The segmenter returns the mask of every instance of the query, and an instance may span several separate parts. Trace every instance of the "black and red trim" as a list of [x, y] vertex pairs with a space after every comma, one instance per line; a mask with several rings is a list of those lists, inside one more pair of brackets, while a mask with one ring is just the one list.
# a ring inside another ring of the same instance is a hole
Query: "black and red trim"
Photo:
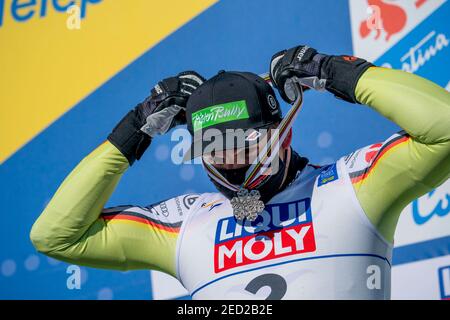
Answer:
[[120, 212], [106, 213], [102, 213], [101, 216], [104, 220], [125, 220], [132, 221], [149, 225], [149, 226], [157, 228], [165, 231], [178, 233], [180, 229], [182, 222], [172, 223], [168, 223], [157, 220], [140, 213], [129, 211], [122, 211]]
[[378, 151], [370, 166], [362, 170], [351, 173], [349, 175], [351, 179], [352, 183], [357, 183], [365, 179], [370, 173], [377, 164], [380, 159], [390, 150], [396, 146], [400, 144], [405, 142], [411, 138], [407, 133], [403, 131], [403, 133], [397, 137], [391, 140], [382, 146]]

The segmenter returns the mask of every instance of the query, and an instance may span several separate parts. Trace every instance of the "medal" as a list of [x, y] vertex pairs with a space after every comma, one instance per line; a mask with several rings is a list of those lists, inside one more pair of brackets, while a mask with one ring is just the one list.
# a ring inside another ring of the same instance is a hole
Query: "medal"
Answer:
[[264, 203], [260, 200], [260, 194], [258, 190], [249, 190], [242, 188], [237, 192], [237, 195], [230, 200], [233, 210], [234, 217], [238, 220], [242, 220], [245, 218], [250, 221], [255, 221], [259, 214], [263, 211], [265, 207]]

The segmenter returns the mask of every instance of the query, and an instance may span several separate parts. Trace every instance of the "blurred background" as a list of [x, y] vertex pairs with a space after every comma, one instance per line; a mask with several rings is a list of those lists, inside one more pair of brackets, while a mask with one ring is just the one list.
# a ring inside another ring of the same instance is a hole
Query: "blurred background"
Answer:
[[[146, 97], [155, 82], [184, 70], [194, 70], [209, 78], [221, 69], [265, 73], [272, 54], [282, 49], [305, 43], [327, 54], [354, 54], [384, 66], [405, 70], [426, 77], [449, 90], [450, 66], [450, 4], [443, 0], [225, 0], [221, 1], [209, 0], [0, 0], [0, 215], [0, 299], [189, 299], [187, 293], [175, 279], [158, 272], [143, 271], [121, 272], [70, 266], [37, 253], [29, 241], [29, 230], [61, 182], [83, 157], [105, 140], [110, 131], [126, 112]], [[450, 181], [410, 204], [403, 212], [396, 232], [392, 278], [392, 299], [449, 299], [450, 292]], [[306, 92], [304, 108], [294, 126], [293, 147], [314, 164], [326, 164], [363, 146], [384, 140], [400, 128], [368, 108], [339, 101], [328, 94]], [[205, 192], [215, 190], [200, 165], [176, 165], [171, 160], [172, 149], [177, 143], [169, 134], [154, 140], [148, 152], [127, 172], [107, 205], [132, 204], [145, 205], [188, 192]], [[79, 288], [68, 285], [74, 269], [81, 271], [81, 284]]]

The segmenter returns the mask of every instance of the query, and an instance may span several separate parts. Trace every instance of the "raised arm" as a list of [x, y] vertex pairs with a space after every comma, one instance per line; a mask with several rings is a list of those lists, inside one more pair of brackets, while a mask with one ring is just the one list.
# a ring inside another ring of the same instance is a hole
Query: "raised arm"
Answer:
[[450, 94], [442, 88], [427, 80], [405, 72], [377, 67], [363, 59], [351, 56], [337, 56], [321, 54], [311, 47], [302, 45], [277, 53], [272, 57], [270, 65], [271, 78], [285, 100], [290, 103], [289, 97], [284, 91], [284, 85], [287, 79], [294, 76], [309, 84], [315, 89], [325, 89], [340, 98], [351, 103], [366, 104], [401, 127], [405, 131], [391, 137], [383, 143], [375, 144], [359, 150], [348, 156], [346, 162], [358, 198], [368, 217], [385, 238], [392, 241], [399, 214], [409, 202], [438, 186], [448, 179], [450, 170]]
[[44, 211], [33, 226], [30, 236], [35, 248], [46, 255], [71, 263], [93, 267], [124, 270], [137, 269], [150, 269], [159, 270], [175, 275], [175, 245], [182, 220], [189, 209], [177, 206], [177, 198], [165, 201], [162, 205], [158, 204], [146, 207], [134, 206], [121, 206], [113, 208], [103, 209], [104, 205], [114, 190], [124, 172], [128, 167], [128, 161], [117, 148], [107, 141], [96, 149], [79, 164], [63, 182]]
[[72, 263], [102, 268], [126, 270], [133, 269], [153, 269], [160, 270], [175, 275], [175, 245], [180, 225], [189, 208], [181, 208], [177, 197], [149, 207], [131, 206], [102, 209], [111, 195], [123, 174], [134, 161], [139, 158], [150, 144], [152, 136], [162, 134], [183, 121], [182, 109], [193, 90], [204, 80], [194, 72], [186, 72], [159, 82], [152, 91], [152, 95], [127, 114], [114, 129], [105, 142], [84, 159], [80, 163], [63, 182], [32, 228], [30, 238], [37, 250], [55, 258]]
[[363, 73], [357, 84], [355, 92], [357, 100], [361, 103], [367, 105], [398, 125], [404, 130], [392, 136], [384, 142], [374, 146], [369, 152], [377, 151], [366, 159], [367, 152], [355, 152], [347, 162], [354, 163], [350, 173], [357, 196], [368, 217], [386, 239], [392, 241], [399, 216], [404, 207], [410, 202], [435, 188], [447, 180], [450, 176], [450, 95], [447, 91], [430, 81], [415, 75], [396, 70], [372, 67]]

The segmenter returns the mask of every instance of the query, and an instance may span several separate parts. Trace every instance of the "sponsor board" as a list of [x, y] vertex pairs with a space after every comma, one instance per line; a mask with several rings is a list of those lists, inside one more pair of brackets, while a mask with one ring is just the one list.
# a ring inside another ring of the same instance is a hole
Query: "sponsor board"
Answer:
[[436, 238], [446, 237], [450, 235], [450, 180], [447, 180], [444, 184], [425, 195], [415, 200], [411, 203], [402, 211], [397, 227], [395, 237], [395, 244], [397, 247], [430, 240]]
[[[349, 0], [353, 48], [353, 54], [371, 61], [380, 66], [402, 70], [422, 76], [435, 82], [448, 90], [450, 69], [448, 62], [450, 55], [450, 28], [448, 24], [448, 17], [450, 13], [450, 4], [443, 0], [401, 0], [397, 1], [383, 0]], [[449, 272], [446, 266], [450, 264], [449, 248], [450, 230], [450, 181], [446, 181], [442, 185], [410, 203], [401, 213], [395, 235], [395, 246], [393, 256], [392, 299], [446, 299], [448, 295]], [[366, 154], [366, 161], [370, 162], [370, 154]]]
[[349, 0], [353, 48], [353, 55], [372, 61], [374, 61], [384, 53], [395, 45], [406, 35], [447, 1], [443, 0], [400, 0], [396, 1], [382, 0]]
[[290, 203], [268, 205], [254, 223], [247, 220], [243, 223], [236, 220], [233, 216], [222, 219], [218, 222], [216, 231], [214, 257], [214, 271], [218, 273], [234, 268], [271, 260], [282, 257], [315, 251], [316, 247], [313, 226], [310, 209], [310, 198]]

